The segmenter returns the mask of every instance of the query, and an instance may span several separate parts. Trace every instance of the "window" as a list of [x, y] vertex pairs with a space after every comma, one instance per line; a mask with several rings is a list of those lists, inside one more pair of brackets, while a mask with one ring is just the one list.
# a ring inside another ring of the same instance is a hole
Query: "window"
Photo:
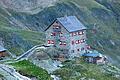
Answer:
[[81, 39], [80, 42], [83, 43], [83, 39]]
[[78, 33], [74, 32], [73, 35], [76, 36], [77, 34]]
[[74, 41], [72, 41], [72, 45], [74, 45]]
[[72, 38], [73, 37], [73, 33], [71, 33]]
[[76, 32], [72, 32], [71, 35], [72, 36], [76, 36], [78, 34]]
[[74, 53], [74, 50], [71, 50], [71, 53]]
[[55, 43], [54, 40], [51, 40], [51, 44], [54, 44]]
[[87, 40], [84, 39], [82, 39], [78, 41], [80, 42], [78, 43], [83, 43]]
[[87, 49], [91, 49], [91, 46], [87, 45], [86, 47]]
[[48, 40], [48, 44], [50, 44], [50, 40]]
[[83, 35], [84, 33], [84, 31], [80, 31], [79, 30], [78, 35]]
[[53, 29], [54, 32], [61, 32], [61, 26], [54, 26]]
[[58, 44], [62, 45], [66, 45], [66, 42], [59, 41], [61, 42]]
[[65, 41], [63, 44], [64, 45], [66, 45]]
[[57, 20], [56, 23], [59, 23]]
[[51, 33], [51, 36], [56, 36], [56, 33]]
[[53, 40], [48, 40], [48, 44], [54, 44], [56, 42]]
[[77, 51], [80, 51], [80, 49], [77, 49]]
[[62, 42], [60, 40], [59, 44], [62, 45]]
[[79, 44], [79, 40], [76, 40], [75, 43], [78, 44]]
[[81, 44], [81, 40], [79, 40], [79, 44]]
[[85, 50], [83, 49], [85, 48], [81, 48], [81, 51]]
[[63, 37], [63, 33], [61, 32], [59, 32], [60, 37]]

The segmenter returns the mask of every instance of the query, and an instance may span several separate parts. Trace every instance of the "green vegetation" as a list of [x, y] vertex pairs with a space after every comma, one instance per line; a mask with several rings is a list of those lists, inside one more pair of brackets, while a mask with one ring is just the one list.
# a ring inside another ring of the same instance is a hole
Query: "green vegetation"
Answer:
[[[44, 40], [44, 33], [40, 32], [33, 31], [27, 30], [23, 30], [10, 27], [7, 26], [8, 25], [6, 21], [6, 26], [5, 24], [5, 23], [0, 25], [0, 36], [4, 42], [3, 42], [5, 46], [8, 50], [14, 54], [19, 55], [22, 53], [23, 53], [35, 45], [38, 45], [43, 44]], [[0, 22], [3, 23], [1, 20]]]
[[111, 72], [108, 73], [103, 70], [101, 66], [94, 64], [89, 64], [82, 61], [78, 59], [75, 60], [62, 63], [65, 64], [63, 65], [65, 66], [60, 69], [55, 71], [54, 74], [59, 76], [63, 79], [61, 80], [78, 80], [82, 79], [87, 80], [91, 79], [100, 80], [119, 80], [119, 78], [114, 77], [114, 74], [109, 73]]
[[37, 79], [38, 80], [51, 80], [51, 78], [49, 74], [48, 75], [47, 71], [34, 65], [30, 62], [25, 60], [18, 62], [10, 64], [10, 65], [14, 66], [17, 71], [18, 71], [23, 75], [30, 77], [36, 77]]
[[[13, 16], [9, 16], [4, 10], [0, 9], [0, 37], [2, 37], [4, 42], [5, 47], [7, 48], [13, 53], [18, 55], [26, 51], [35, 45], [41, 44], [44, 43], [44, 33], [41, 32], [52, 23], [56, 18], [66, 16], [64, 15], [70, 16], [68, 15], [73, 15], [77, 17], [88, 29], [87, 32], [88, 32], [87, 37], [88, 35], [88, 44], [100, 52], [107, 55], [112, 58], [114, 63], [118, 64], [120, 61], [120, 37], [119, 38], [120, 31], [120, 27], [119, 29], [120, 23], [120, 1], [118, 0], [59, 0], [54, 6], [48, 7], [45, 8], [38, 13], [36, 14], [30, 14], [22, 12], [23, 13], [13, 11], [8, 9], [8, 10], [12, 15]], [[24, 28], [21, 28], [21, 26], [17, 26], [11, 25], [10, 26], [9, 21], [11, 21], [11, 18], [15, 18], [18, 22], [20, 22], [25, 25]]]
[[0, 79], [4, 78], [4, 76], [0, 74]]
[[[119, 37], [120, 31], [120, 27], [119, 29], [120, 23], [120, 0], [60, 0], [53, 6], [45, 8], [38, 13], [36, 14], [31, 14], [16, 12], [8, 10], [11, 14], [11, 16], [8, 15], [4, 10], [0, 8], [0, 37], [4, 42], [5, 47], [11, 52], [19, 56], [22, 52], [23, 53], [35, 45], [43, 44], [45, 41], [45, 36], [43, 30], [55, 20], [56, 18], [66, 16], [73, 15], [77, 17], [88, 29], [87, 32], [88, 39], [87, 43], [93, 47], [91, 48], [93, 48], [106, 55], [112, 58], [113, 59], [112, 61], [116, 63], [119, 67], [120, 64], [118, 64], [120, 61], [120, 35]], [[64, 62], [65, 66], [58, 70], [54, 72], [54, 74], [59, 75], [64, 80], [79, 80], [80, 78], [102, 80], [119, 80], [113, 76], [115, 75], [108, 70], [105, 70], [109, 72], [104, 72], [103, 68], [102, 67], [97, 65], [84, 63], [78, 60], [76, 61]], [[28, 61], [21, 61], [16, 63], [10, 64], [12, 65], [19, 71], [24, 75], [30, 76], [34, 77], [34, 76], [41, 80], [46, 80], [46, 77], [48, 80], [51, 78], [50, 77], [46, 71], [42, 69], [37, 67]], [[19, 23], [19, 21], [24, 24], [23, 29], [20, 25], [16, 26], [16, 22], [14, 23], [15, 25], [10, 25], [9, 23], [11, 20], [11, 18], [15, 18]], [[113, 67], [109, 66], [110, 70], [117, 71], [116, 67]]]

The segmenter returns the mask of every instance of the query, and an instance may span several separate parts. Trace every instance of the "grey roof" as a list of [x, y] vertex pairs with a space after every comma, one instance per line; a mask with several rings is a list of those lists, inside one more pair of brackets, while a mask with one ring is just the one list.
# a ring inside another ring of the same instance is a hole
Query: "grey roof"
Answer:
[[57, 18], [58, 21], [70, 32], [72, 32], [85, 29], [87, 28], [74, 16], [67, 16], [65, 17]]
[[93, 57], [102, 57], [102, 54], [98, 53], [87, 53], [85, 54], [84, 55], [84, 56]]
[[103, 55], [97, 51], [95, 49], [94, 51], [87, 53], [83, 54], [83, 56], [94, 57], [103, 57]]
[[8, 50], [6, 49], [0, 45], [0, 52], [4, 51]]

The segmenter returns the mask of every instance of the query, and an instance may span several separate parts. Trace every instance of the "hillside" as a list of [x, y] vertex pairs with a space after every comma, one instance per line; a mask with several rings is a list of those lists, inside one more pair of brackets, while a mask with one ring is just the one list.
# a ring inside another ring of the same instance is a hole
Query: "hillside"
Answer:
[[[120, 42], [120, 36], [119, 38], [120, 31], [120, 27], [119, 29], [120, 23], [119, 25], [120, 19], [120, 14], [119, 12], [120, 8], [119, 2], [120, 4], [120, 0], [105, 0], [107, 1], [101, 0], [64, 0], [58, 1], [56, 0], [57, 2], [48, 7], [49, 6], [46, 6], [40, 10], [36, 7], [33, 7], [33, 5], [29, 5], [33, 8], [33, 14], [27, 12], [30, 11], [31, 11], [31, 9], [26, 11], [25, 10], [21, 11], [21, 9], [17, 9], [9, 6], [10, 5], [5, 5], [8, 7], [1, 8], [4, 6], [1, 6], [0, 15], [0, 38], [4, 41], [3, 45], [11, 51], [11, 52], [19, 55], [20, 54], [32, 47], [34, 45], [38, 44], [42, 44], [44, 41], [44, 34], [43, 32], [46, 27], [51, 24], [51, 22], [55, 19], [59, 17], [64, 16], [74, 15], [78, 17], [81, 22], [83, 22], [84, 25], [88, 27], [88, 43], [94, 48], [100, 52], [107, 55], [114, 63], [118, 63], [120, 60], [120, 46], [119, 48]], [[14, 3], [14, 0], [10, 0], [8, 1], [13, 1], [12, 4], [18, 3], [18, 0]], [[39, 11], [37, 13], [35, 12], [34, 14], [34, 10], [35, 10]], [[0, 2], [3, 1], [5, 0], [1, 0]]]

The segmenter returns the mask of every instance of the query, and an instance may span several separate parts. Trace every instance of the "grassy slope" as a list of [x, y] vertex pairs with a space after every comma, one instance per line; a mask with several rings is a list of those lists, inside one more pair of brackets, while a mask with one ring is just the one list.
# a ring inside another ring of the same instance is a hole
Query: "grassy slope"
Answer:
[[63, 80], [95, 80], [93, 79], [98, 80], [119, 80], [119, 78], [115, 78], [114, 75], [114, 73], [109, 73], [111, 72], [108, 73], [103, 70], [100, 66], [94, 64], [90, 64], [83, 62], [78, 59], [78, 60], [66, 62], [62, 64], [65, 64], [65, 66], [64, 66], [60, 69], [55, 71], [53, 74], [60, 76], [62, 79]]
[[[32, 30], [35, 30], [40, 31], [45, 29], [52, 21], [58, 17], [64, 16], [67, 15], [74, 15], [78, 17], [80, 21], [84, 23], [88, 28], [89, 29], [93, 29], [97, 32], [95, 34], [88, 30], [88, 42], [91, 46], [104, 54], [105, 54], [111, 57], [118, 62], [120, 61], [120, 54], [119, 56], [120, 50], [120, 46], [119, 48], [120, 43], [120, 39], [119, 34], [117, 30], [119, 30], [119, 26], [118, 19], [116, 19], [116, 17], [114, 13], [118, 13], [120, 12], [116, 10], [119, 6], [120, 5], [116, 5], [110, 4], [114, 6], [113, 7], [112, 9], [106, 8], [106, 6], [100, 4], [94, 0], [61, 0], [53, 6], [46, 8], [42, 11], [37, 14], [30, 15], [25, 13], [23, 13], [11, 12], [12, 16], [26, 25]], [[28, 41], [24, 43], [28, 43], [26, 45], [31, 43], [34, 45], [42, 42], [44, 41], [39, 42], [40, 39], [41, 41], [41, 36], [39, 36], [39, 32], [37, 35], [37, 33], [31, 36], [30, 34], [35, 33], [31, 31], [19, 30], [15, 32], [13, 29], [13, 31], [9, 30], [11, 31], [10, 33], [16, 32], [15, 33], [15, 34], [20, 35], [21, 38], [26, 41]], [[19, 46], [14, 46], [17, 48], [15, 52], [21, 53], [19, 52], [23, 52], [25, 51], [21, 49], [23, 49], [27, 50], [24, 48], [24, 44], [23, 46], [19, 44]], [[8, 26], [6, 30], [7, 31], [3, 31], [6, 35], [10, 36], [12, 35], [8, 35]], [[6, 38], [10, 41], [4, 40], [9, 43], [11, 42], [11, 36], [10, 38]], [[4, 21], [0, 22], [1, 25], [5, 24], [6, 26], [6, 22]], [[24, 35], [24, 32], [29, 34]], [[95, 23], [96, 25], [96, 27], [92, 27], [94, 26]], [[13, 47], [15, 44], [12, 43]], [[28, 47], [27, 48], [27, 49], [31, 47], [32, 46]], [[2, 17], [0, 20], [3, 20]], [[0, 30], [2, 30], [1, 26], [0, 28], [1, 28]], [[23, 33], [19, 32], [22, 31]], [[13, 51], [15, 50], [11, 48], [13, 50]], [[35, 36], [34, 38], [32, 37]], [[2, 11], [1, 13], [3, 13]], [[18, 42], [17, 40], [16, 42]], [[24, 42], [23, 40], [22, 42]], [[113, 11], [114, 10], [116, 11]]]
[[18, 29], [20, 30], [12, 28], [11, 28], [8, 22], [7, 20], [6, 22], [6, 19], [0, 15], [0, 37], [3, 39], [5, 47], [9, 50], [10, 50], [10, 52], [14, 53], [12, 54], [16, 54], [18, 55], [29, 49], [35, 45], [38, 45], [43, 43], [45, 41], [43, 40], [44, 34], [40, 32], [31, 31], [23, 30]]
[[38, 80], [51, 80], [51, 78], [49, 74], [48, 74], [46, 70], [44, 70], [41, 68], [37, 67], [28, 61], [24, 60], [16, 63], [9, 64], [15, 67], [17, 71], [18, 71], [23, 75], [30, 77], [36, 77], [37, 79]]
[[[81, 0], [74, 0], [68, 1], [70, 0], [64, 0], [64, 3], [68, 4], [72, 4], [71, 3], [77, 6], [78, 10], [74, 11], [73, 11], [76, 16], [87, 26], [88, 26], [88, 30], [89, 29], [93, 29], [94, 24], [96, 24], [96, 27], [94, 28], [96, 32], [97, 33], [93, 33], [89, 30], [88, 31], [88, 42], [91, 46], [104, 54], [105, 54], [111, 57], [115, 60], [116, 60], [120, 61], [120, 57], [119, 52], [120, 54], [120, 49], [119, 45], [120, 43], [119, 39], [120, 41], [119, 33], [117, 31], [119, 27], [119, 24], [116, 18], [116, 16], [114, 16], [114, 12], [110, 9], [109, 9], [93, 0], [85, 0], [87, 1]], [[111, 41], [115, 43], [115, 45], [112, 44]], [[79, 14], [79, 11], [83, 13], [81, 14]], [[75, 10], [75, 7], [74, 8]]]

